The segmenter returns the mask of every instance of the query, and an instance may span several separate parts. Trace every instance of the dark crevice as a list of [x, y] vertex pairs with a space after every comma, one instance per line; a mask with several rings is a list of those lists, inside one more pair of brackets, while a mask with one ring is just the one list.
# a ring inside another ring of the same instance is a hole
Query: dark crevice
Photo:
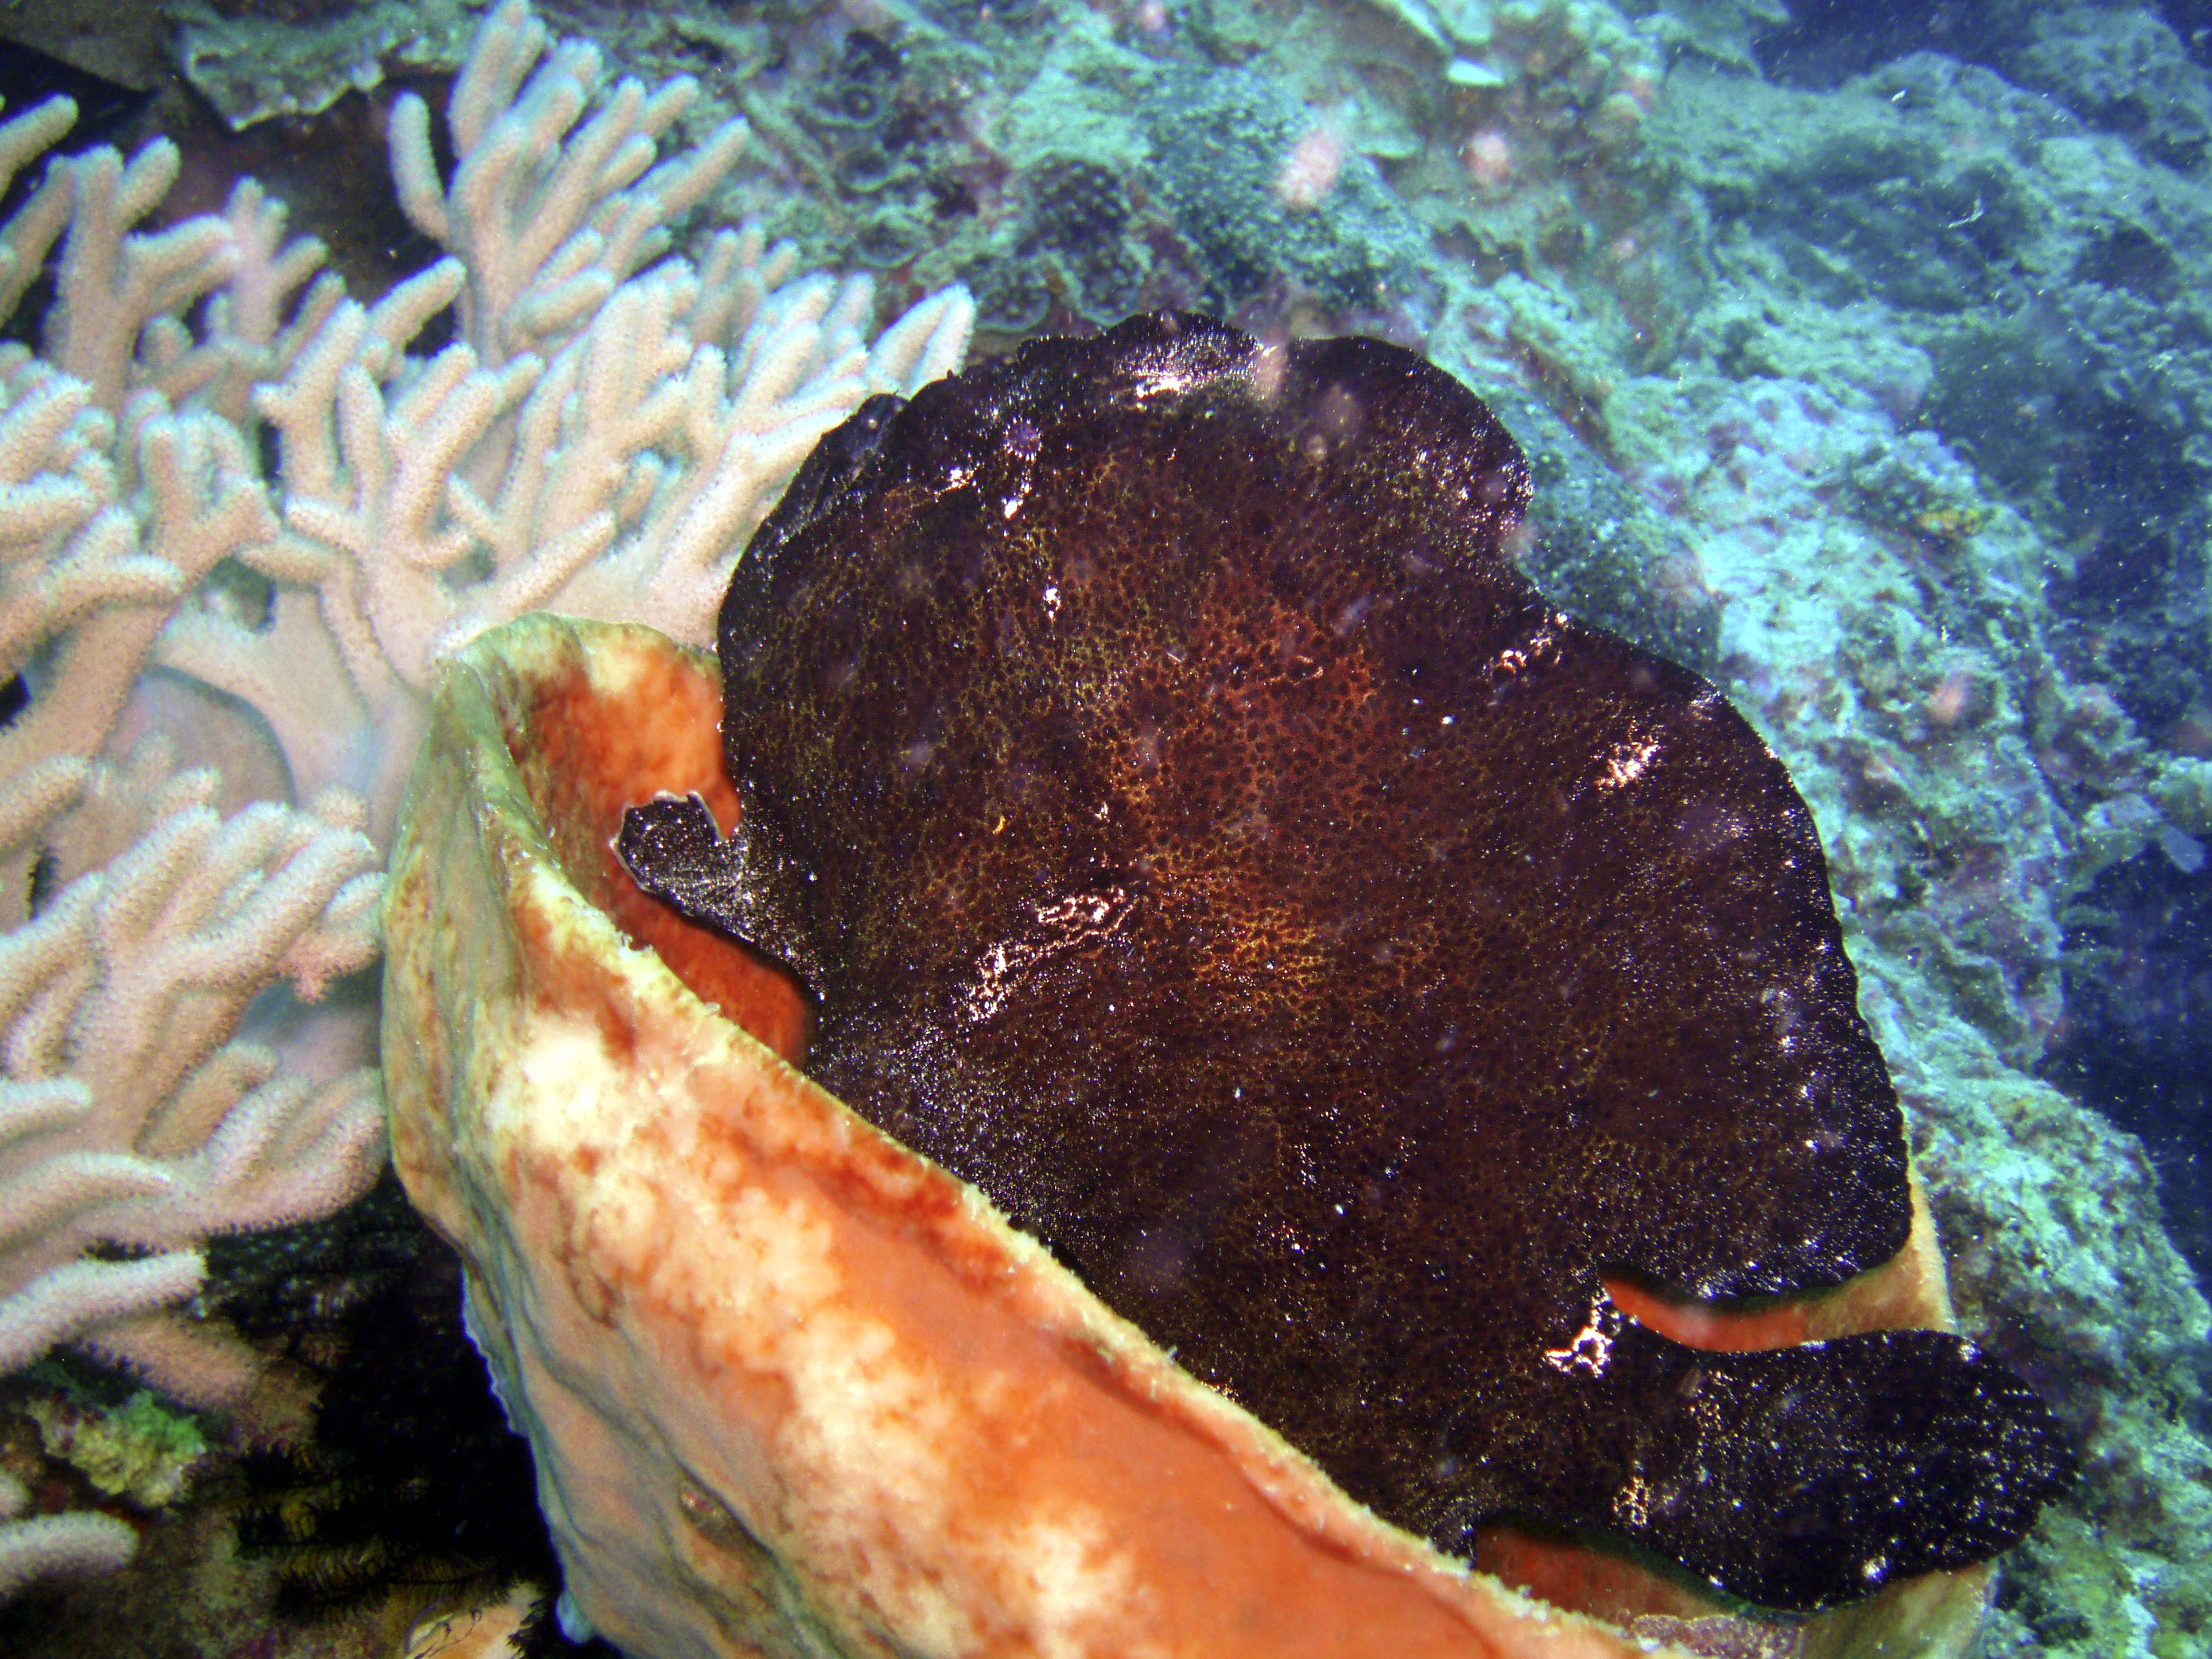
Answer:
[[2197, 1270], [2200, 1283], [2212, 1282], [2212, 866], [2186, 872], [2154, 846], [2102, 873], [2073, 908], [2067, 936], [2067, 1013], [2043, 1066], [2046, 1077], [2143, 1139], [2157, 1170], [2167, 1231]]

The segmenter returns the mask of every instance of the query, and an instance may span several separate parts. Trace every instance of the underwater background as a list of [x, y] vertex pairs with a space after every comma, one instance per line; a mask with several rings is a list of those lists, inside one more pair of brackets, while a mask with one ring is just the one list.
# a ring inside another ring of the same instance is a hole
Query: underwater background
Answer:
[[[751, 126], [743, 158], [687, 225], [758, 223], [810, 268], [875, 273], [879, 323], [952, 282], [976, 299], [975, 357], [1163, 306], [1212, 312], [1260, 336], [1371, 332], [1421, 351], [1488, 400], [1528, 451], [1537, 484], [1522, 563], [1561, 605], [1710, 676], [1782, 756], [1818, 818], [1868, 1017], [1904, 1096], [1965, 1328], [2030, 1378], [2080, 1438], [2084, 1476], [2008, 1563], [1980, 1653], [2175, 1658], [2212, 1650], [2212, 1356], [2203, 1290], [2212, 1246], [2212, 5], [1772, 0], [1389, 0], [598, 4], [544, 0], [548, 25], [599, 43], [612, 72], [701, 82], [672, 137], [696, 143], [733, 114]], [[424, 1611], [499, 1606], [514, 1583], [555, 1582], [520, 1443], [507, 1433], [456, 1316], [458, 1268], [387, 1182], [331, 1222], [216, 1240], [201, 1309], [317, 1380], [313, 1428], [257, 1441], [71, 1358], [0, 1380], [0, 1461], [53, 1508], [105, 1507], [143, 1528], [137, 1561], [114, 1577], [37, 1587], [0, 1609], [0, 1652], [27, 1655], [395, 1655]], [[441, 100], [481, 9], [454, 0], [27, 3], [0, 13], [9, 111], [70, 89], [86, 112], [67, 147], [172, 135], [185, 155], [169, 216], [207, 210], [241, 173], [259, 177], [366, 300], [434, 257], [396, 207], [384, 146], [397, 92]], [[10, 328], [35, 339], [35, 288]]]

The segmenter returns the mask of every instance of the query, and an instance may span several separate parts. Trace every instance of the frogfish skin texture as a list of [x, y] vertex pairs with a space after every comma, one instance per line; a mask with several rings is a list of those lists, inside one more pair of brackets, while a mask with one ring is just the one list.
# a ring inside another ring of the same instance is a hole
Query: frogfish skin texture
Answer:
[[1382, 1516], [1464, 1553], [1479, 1523], [1505, 1516], [1621, 1540], [1756, 1604], [1802, 1611], [1863, 1595], [1892, 1578], [1978, 1561], [2016, 1542], [2072, 1466], [2052, 1416], [2009, 1370], [1952, 1334], [1898, 1330], [1743, 1353], [1681, 1346], [1616, 1307], [1607, 1276], [1713, 1299], [1830, 1287], [1897, 1253], [1911, 1224], [1905, 1139], [1883, 1060], [1860, 1016], [1812, 820], [1780, 763], [1710, 684], [1547, 605], [1504, 545], [1529, 495], [1518, 448], [1476, 398], [1409, 352], [1357, 337], [1269, 349], [1206, 319], [1159, 315], [1086, 339], [1045, 339], [901, 402], [878, 398], [822, 443], [740, 562], [720, 617], [726, 760], [744, 819], [726, 841], [695, 797], [632, 809], [619, 849], [647, 888], [792, 968], [816, 1001], [807, 1071], [884, 1130], [976, 1185], [1187, 1368], [1266, 1420]]

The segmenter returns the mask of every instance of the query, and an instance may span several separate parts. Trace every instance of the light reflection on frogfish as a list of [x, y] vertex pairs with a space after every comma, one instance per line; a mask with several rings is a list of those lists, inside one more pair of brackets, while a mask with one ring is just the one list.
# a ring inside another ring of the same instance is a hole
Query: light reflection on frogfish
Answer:
[[1547, 607], [1502, 550], [1529, 494], [1521, 453], [1482, 404], [1447, 376], [1395, 347], [1352, 338], [1269, 349], [1205, 319], [1158, 316], [1089, 340], [1047, 339], [918, 395], [875, 400], [822, 444], [741, 562], [720, 618], [726, 761], [744, 819], [726, 841], [696, 800], [659, 799], [628, 815], [620, 851], [646, 887], [793, 969], [817, 999], [808, 1072], [884, 1129], [976, 1185], [1196, 1376], [1231, 1395], [1384, 1516], [1464, 1553], [1479, 1523], [1504, 1516], [1623, 1539], [1756, 1604], [1807, 1610], [2008, 1547], [2070, 1474], [2072, 1459], [2050, 1413], [2009, 1370], [1951, 1334], [1894, 1330], [1742, 1353], [1682, 1346], [1623, 1313], [1608, 1277], [1717, 1299], [1832, 1286], [1896, 1254], [1911, 1224], [1905, 1142], [1893, 1088], [1856, 1005], [1812, 820], [1778, 759], [1699, 678]]

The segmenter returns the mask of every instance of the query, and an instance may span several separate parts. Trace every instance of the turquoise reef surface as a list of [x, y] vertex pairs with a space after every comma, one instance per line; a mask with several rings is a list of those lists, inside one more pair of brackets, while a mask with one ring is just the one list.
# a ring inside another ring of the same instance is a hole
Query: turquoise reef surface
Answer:
[[[2005, 1565], [1981, 1655], [2181, 1659], [2212, 1645], [2212, 9], [2189, 0], [767, 0], [544, 1], [551, 27], [599, 43], [613, 72], [701, 82], [672, 136], [695, 143], [741, 115], [750, 143], [687, 228], [757, 222], [809, 268], [874, 273], [881, 322], [951, 282], [975, 296], [975, 354], [1166, 306], [1213, 312], [1259, 335], [1370, 332], [1421, 350], [1489, 401], [1528, 452], [1536, 490], [1521, 561], [1559, 604], [1709, 675], [1783, 757], [1817, 818], [1867, 1017], [1903, 1095], [1964, 1328], [2028, 1376], [2080, 1439], [2082, 1479]], [[72, 1360], [5, 1382], [4, 1468], [149, 1527], [137, 1566], [0, 1608], [0, 1647], [34, 1654], [384, 1652], [438, 1595], [548, 1569], [523, 1467], [499, 1446], [495, 1407], [444, 1397], [477, 1376], [450, 1300], [453, 1273], [385, 1188], [335, 1221], [219, 1247], [204, 1305], [325, 1385], [324, 1433], [261, 1451]], [[383, 201], [385, 127], [397, 89], [442, 94], [480, 6], [192, 0], [166, 32], [66, 3], [23, 6], [0, 31], [155, 99], [116, 115], [116, 142], [174, 133], [197, 208], [236, 172], [258, 170], [365, 296], [434, 253]], [[422, 1350], [371, 1386], [356, 1351], [398, 1340]], [[440, 1437], [485, 1473], [454, 1494]], [[394, 1443], [411, 1459], [395, 1492], [374, 1466]]]

